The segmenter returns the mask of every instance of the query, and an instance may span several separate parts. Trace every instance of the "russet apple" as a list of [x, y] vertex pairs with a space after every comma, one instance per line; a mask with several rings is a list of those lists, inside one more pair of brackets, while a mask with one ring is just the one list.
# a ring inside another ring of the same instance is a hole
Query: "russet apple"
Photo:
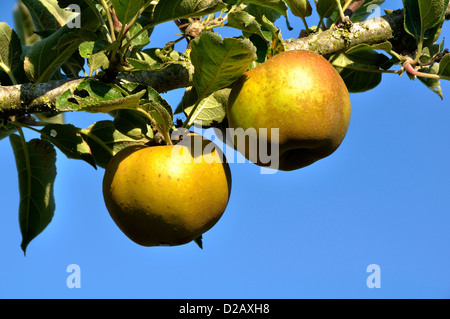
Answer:
[[[234, 147], [248, 159], [258, 165], [265, 166], [287, 171], [298, 169], [309, 165], [332, 154], [340, 145], [346, 134], [350, 123], [351, 107], [349, 93], [343, 80], [331, 64], [319, 54], [304, 50], [295, 50], [279, 53], [246, 73], [232, 86], [227, 109], [228, 127], [234, 130]], [[264, 161], [260, 154], [263, 146], [272, 152], [279, 152], [276, 167]], [[246, 135], [247, 140], [244, 144], [239, 135]], [[263, 133], [267, 128], [267, 134]]]
[[[229, 167], [223, 155], [217, 147], [210, 141], [197, 134], [189, 134], [188, 138], [175, 145], [148, 146], [131, 146], [124, 149], [115, 155], [106, 168], [103, 183], [103, 190], [104, 200], [109, 213], [116, 224], [131, 240], [143, 246], [155, 246], [164, 245], [171, 246], [185, 244], [195, 239], [214, 226], [221, 217], [227, 206], [231, 189], [231, 175]], [[193, 149], [194, 144], [201, 148]]]

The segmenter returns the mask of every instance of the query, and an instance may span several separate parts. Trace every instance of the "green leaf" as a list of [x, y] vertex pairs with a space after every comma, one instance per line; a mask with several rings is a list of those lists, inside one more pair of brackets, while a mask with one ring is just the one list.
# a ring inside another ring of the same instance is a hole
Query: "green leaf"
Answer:
[[228, 38], [222, 39], [222, 37], [216, 33], [208, 32], [204, 32], [200, 37], [196, 38], [191, 42], [192, 48], [190, 55], [192, 63], [195, 68], [193, 79], [194, 85], [199, 97], [203, 98], [212, 93], [220, 89], [227, 87], [237, 80], [241, 75], [247, 71], [250, 64], [257, 59], [256, 53], [256, 49], [249, 39]]
[[133, 18], [139, 11], [143, 6], [145, 1], [143, 0], [135, 0], [131, 1], [127, 0], [111, 0], [112, 5], [116, 13], [117, 17], [122, 24], [126, 24], [132, 20]]
[[[118, 131], [115, 126], [113, 121], [108, 120], [104, 120], [95, 123], [86, 129], [83, 137], [90, 147], [96, 163], [100, 168], [106, 168], [113, 155], [118, 153], [121, 150], [132, 145], [143, 145], [149, 142], [149, 140], [145, 138], [140, 140], [135, 139], [127, 136]], [[104, 147], [109, 147], [110, 151], [106, 150]], [[100, 140], [103, 145], [102, 146], [99, 142]]]
[[52, 114], [48, 112], [45, 112], [41, 113], [35, 113], [34, 116], [35, 116], [42, 122], [44, 122], [54, 124], [65, 124], [65, 117], [64, 113]]
[[48, 124], [40, 131], [43, 133], [41, 138], [49, 141], [70, 159], [84, 160], [96, 169], [95, 161], [90, 148], [80, 133], [80, 129], [70, 124]]
[[390, 42], [386, 41], [381, 43], [375, 44], [365, 44], [365, 43], [357, 45], [346, 51], [346, 53], [350, 54], [355, 53], [359, 51], [366, 50], [382, 50], [388, 53], [392, 52], [392, 45]]
[[195, 104], [198, 98], [198, 97], [197, 93], [194, 87], [190, 86], [186, 88], [182, 98], [173, 114], [179, 114], [183, 112], [186, 108]]
[[[222, 122], [226, 115], [226, 110], [228, 99], [231, 89], [227, 88], [216, 91], [205, 98], [201, 100], [198, 106], [195, 110], [195, 115], [191, 116], [197, 121], [201, 121], [202, 127], [209, 127]], [[190, 106], [184, 109], [187, 116], [193, 111], [193, 106]]]
[[161, 69], [162, 66], [153, 59], [147, 54], [141, 51], [139, 51], [134, 58], [127, 58], [127, 61], [131, 67], [137, 70], [156, 70]]
[[127, 33], [125, 37], [129, 40], [134, 37], [134, 36], [140, 32], [141, 32], [135, 39], [131, 42], [132, 47], [142, 48], [149, 44], [150, 42], [149, 36], [147, 31], [142, 32], [141, 31], [143, 28], [141, 24], [137, 22], [135, 22], [131, 27]]
[[450, 55], [448, 52], [442, 59], [440, 62], [439, 66], [439, 70], [438, 74], [441, 75], [450, 77]]
[[16, 131], [15, 127], [13, 124], [9, 123], [5, 124], [1, 124], [1, 121], [0, 124], [0, 140], [1, 140], [9, 136]]
[[106, 69], [109, 65], [109, 60], [107, 56], [104, 51], [111, 46], [108, 41], [102, 40], [98, 40], [94, 41], [87, 41], [80, 44], [79, 49], [80, 56], [87, 59], [88, 65], [91, 71], [97, 70], [101, 68]]
[[103, 52], [99, 52], [94, 54], [88, 59], [88, 65], [91, 71], [90, 75], [94, 71], [101, 69], [107, 69], [109, 66], [109, 59], [105, 53]]
[[156, 128], [164, 137], [165, 139], [170, 136], [170, 132], [173, 126], [173, 118], [170, 112], [161, 104], [155, 101], [150, 101], [142, 105], [138, 108], [146, 113], [151, 122]]
[[135, 140], [148, 139], [154, 139], [151, 123], [147, 117], [137, 110], [122, 109], [117, 111], [117, 113], [114, 117], [114, 124], [117, 130], [121, 133]]
[[383, 54], [377, 52], [376, 50], [380, 51], [381, 50], [390, 53], [392, 50], [392, 44], [389, 42], [382, 43], [373, 45], [363, 44], [358, 45], [350, 49], [345, 52], [346, 56], [349, 57], [352, 61], [360, 64], [382, 66], [390, 59]]
[[[22, 48], [20, 40], [15, 32], [4, 22], [0, 22], [0, 68], [4, 70], [8, 75], [13, 83], [20, 83], [25, 78], [24, 73], [22, 66], [22, 61], [20, 57], [22, 53]], [[1, 84], [5, 85], [4, 83]]]
[[34, 26], [37, 31], [50, 30], [57, 30], [62, 26], [67, 23], [67, 20], [72, 13], [64, 10], [59, 7], [57, 0], [21, 0], [28, 10], [32, 19]]
[[[285, 47], [283, 39], [281, 34], [281, 30], [272, 22], [269, 20], [264, 16], [262, 20], [262, 23], [265, 27], [271, 33], [272, 37], [271, 42], [267, 50], [267, 57], [269, 58], [277, 54], [285, 51]], [[259, 57], [259, 60], [261, 60], [261, 57]]]
[[285, 0], [291, 10], [291, 11], [295, 16], [300, 17], [306, 17], [311, 16], [312, 12], [312, 8], [308, 0]]
[[336, 0], [319, 0], [316, 7], [317, 11], [317, 12], [321, 18], [329, 18], [332, 14], [337, 8], [337, 5]]
[[[420, 77], [418, 76], [417, 78], [431, 90], [435, 93], [442, 99], [443, 99], [443, 95], [442, 90], [439, 79], [428, 78]], [[427, 68], [422, 68], [418, 70], [420, 72], [430, 74], [438, 74], [440, 70], [440, 68], [439, 64], [435, 63], [434, 64]]]
[[220, 0], [163, 0], [159, 1], [154, 10], [152, 15], [152, 19], [154, 24], [159, 24], [168, 21], [179, 19], [186, 19], [192, 17], [203, 16], [208, 14], [217, 12], [226, 7], [225, 3]]
[[245, 11], [237, 11], [235, 12], [231, 12], [228, 17], [228, 21], [226, 26], [235, 28], [249, 33], [253, 33], [259, 35], [267, 41], [271, 41], [272, 35], [268, 32], [264, 32], [260, 24], [256, 19], [256, 18], [249, 13]]
[[247, 0], [245, 2], [264, 7], [269, 8], [275, 11], [284, 16], [287, 16], [287, 12], [288, 8], [285, 2], [280, 0]]
[[56, 176], [56, 152], [52, 145], [47, 141], [36, 139], [25, 142], [22, 138], [14, 134], [10, 136], [10, 140], [14, 153], [18, 172], [20, 200], [19, 209], [19, 222], [22, 235], [21, 249], [26, 253], [26, 249], [29, 243], [46, 228], [53, 218], [55, 208], [54, 193], [53, 189]]
[[[358, 93], [367, 91], [372, 89], [379, 85], [383, 76], [380, 72], [376, 72], [380, 69], [376, 65], [364, 64], [355, 62], [355, 58], [342, 53], [332, 57], [330, 61], [342, 77], [350, 93]], [[358, 60], [358, 62], [364, 61], [364, 53], [360, 53]], [[368, 61], [370, 58], [371, 53], [368, 53]]]
[[93, 79], [86, 79], [79, 84], [75, 89], [70, 89], [57, 98], [56, 105], [57, 108], [62, 111], [82, 111], [94, 113], [102, 112], [103, 113], [107, 113], [117, 109], [129, 108], [134, 109], [138, 107], [141, 99], [147, 91], [143, 90], [137, 93], [125, 96], [121, 90], [113, 84], [104, 83]]
[[171, 107], [169, 103], [163, 98], [161, 96], [156, 90], [151, 87], [147, 87], [147, 94], [145, 98], [149, 101], [152, 102], [154, 102], [160, 105], [168, 112], [171, 117], [173, 116], [173, 112]]
[[81, 56], [85, 58], [89, 58], [94, 54], [105, 50], [109, 48], [110, 47], [110, 43], [108, 41], [104, 40], [97, 40], [95, 41], [86, 41], [80, 44], [79, 47], [79, 52]]
[[422, 64], [428, 64], [432, 63], [436, 55], [441, 54], [444, 48], [444, 40], [439, 44], [435, 43], [423, 48], [421, 52], [421, 54], [419, 60]]
[[255, 34], [251, 34], [253, 35], [250, 35], [249, 39], [256, 48], [257, 50], [257, 60], [252, 63], [249, 67], [249, 69], [251, 69], [265, 62], [268, 58], [268, 57], [270, 42], [268, 42], [260, 36]]
[[23, 3], [18, 3], [14, 8], [13, 12], [14, 16], [14, 27], [20, 39], [23, 46], [30, 46], [39, 41], [40, 37], [34, 33], [35, 30], [30, 13], [26, 7]]
[[404, 22], [405, 30], [417, 39], [428, 38], [434, 35], [435, 32], [426, 32], [438, 26], [442, 22], [444, 18], [445, 11], [449, 3], [449, 0], [403, 0], [403, 4], [405, 11], [405, 20]]
[[[71, 29], [66, 26], [64, 26], [48, 37], [34, 44], [26, 53], [24, 64], [25, 71], [29, 79], [35, 83], [40, 83], [49, 81], [56, 72], [59, 71], [63, 64], [67, 62], [78, 49], [78, 46], [83, 42], [90, 39], [93, 30], [97, 29], [99, 25], [96, 14], [89, 8], [85, 8], [81, 14], [81, 22], [82, 28], [75, 28]], [[90, 30], [88, 33], [84, 28]]]
[[271, 8], [249, 3], [245, 10], [247, 12], [256, 18], [257, 21], [261, 23], [262, 23], [263, 16], [264, 17], [269, 20], [273, 22], [274, 22], [278, 19], [284, 14], [285, 16], [287, 15], [287, 11], [282, 10], [284, 11], [281, 13]]

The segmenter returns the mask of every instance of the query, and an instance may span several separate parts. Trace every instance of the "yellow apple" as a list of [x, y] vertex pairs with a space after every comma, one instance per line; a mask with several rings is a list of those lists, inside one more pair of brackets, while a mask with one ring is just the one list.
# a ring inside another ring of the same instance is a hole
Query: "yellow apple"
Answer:
[[131, 146], [121, 151], [114, 156], [106, 168], [103, 183], [103, 193], [106, 206], [112, 218], [119, 228], [133, 241], [143, 246], [157, 246], [161, 245], [170, 246], [186, 244], [195, 239], [214, 226], [221, 217], [227, 206], [229, 200], [231, 188], [231, 175], [229, 167], [224, 156], [214, 143], [197, 134], [192, 134], [176, 145], [148, 146]]
[[[343, 80], [333, 66], [322, 56], [313, 52], [302, 50], [281, 52], [260, 65], [248, 71], [236, 82], [231, 91], [227, 109], [228, 129], [233, 129], [234, 147], [248, 159], [258, 165], [288, 171], [302, 168], [330, 155], [340, 146], [347, 132], [350, 123], [351, 107], [349, 93]], [[275, 161], [267, 162], [260, 153], [267, 148], [277, 156]], [[241, 136], [248, 137], [244, 144]], [[267, 137], [263, 132], [267, 128]]]

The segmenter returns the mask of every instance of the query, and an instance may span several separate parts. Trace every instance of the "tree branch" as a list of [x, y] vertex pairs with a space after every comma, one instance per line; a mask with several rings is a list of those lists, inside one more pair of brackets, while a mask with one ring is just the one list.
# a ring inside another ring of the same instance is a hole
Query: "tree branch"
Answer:
[[[12, 116], [22, 114], [28, 114], [44, 112], [55, 112], [68, 111], [64, 109], [56, 109], [56, 101], [58, 97], [69, 89], [75, 89], [84, 78], [77, 79], [61, 80], [35, 84], [25, 84], [9, 86], [0, 86], [0, 120]], [[193, 82], [192, 79], [194, 69], [191, 63], [187, 62], [180, 64], [173, 64], [162, 70], [158, 71], [149, 71], [127, 72], [119, 75], [117, 81], [123, 81], [140, 83], [144, 85], [150, 86], [161, 93], [180, 88], [191, 86]]]
[[314, 34], [308, 37], [296, 39], [291, 39], [286, 41], [286, 50], [308, 50], [317, 52], [325, 56], [346, 51], [350, 48], [363, 43], [370, 44], [374, 44], [392, 40], [401, 39], [405, 34], [403, 27], [403, 12], [399, 11], [380, 17], [357, 23], [353, 23], [348, 29], [344, 27], [339, 28], [335, 27], [318, 34]]
[[[403, 24], [404, 18], [402, 10], [398, 10], [384, 16], [359, 23], [353, 23], [347, 30], [344, 26], [340, 28], [334, 27], [329, 30], [303, 38], [286, 40], [285, 45], [287, 50], [296, 50], [301, 49], [315, 51], [326, 57], [336, 53], [344, 52], [350, 48], [362, 43], [375, 44], [387, 41], [392, 42], [395, 48], [405, 42], [404, 39], [412, 38], [404, 30]], [[38, 84], [28, 84], [0, 87], [0, 118], [6, 118], [12, 115], [36, 113], [41, 112], [60, 112], [56, 108], [55, 103], [58, 97], [69, 88], [75, 88], [83, 79], [70, 79]], [[191, 86], [194, 68], [190, 62], [184, 61], [180, 64], [173, 64], [160, 71], [141, 71], [120, 74], [118, 80], [136, 82], [152, 87], [160, 93], [180, 88]], [[450, 4], [445, 13], [445, 19], [450, 21]]]

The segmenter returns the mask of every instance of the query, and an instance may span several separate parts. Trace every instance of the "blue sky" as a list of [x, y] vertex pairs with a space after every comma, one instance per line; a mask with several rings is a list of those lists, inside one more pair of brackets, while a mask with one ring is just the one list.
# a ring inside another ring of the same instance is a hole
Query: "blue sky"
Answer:
[[[2, 201], [0, 231], [0, 297], [6, 298], [450, 298], [450, 254], [447, 249], [450, 238], [450, 83], [443, 82], [444, 101], [417, 81], [388, 73], [376, 89], [360, 94], [352, 94], [352, 119], [346, 138], [338, 150], [329, 157], [301, 170], [262, 175], [258, 166], [248, 163], [230, 163], [233, 178], [232, 193], [226, 212], [218, 223], [204, 235], [204, 250], [199, 249], [195, 243], [174, 247], [141, 247], [131, 241], [116, 227], [105, 208], [101, 192], [102, 169], [95, 170], [85, 162], [70, 160], [58, 152], [57, 168], [58, 172], [55, 187], [56, 209], [53, 221], [28, 247], [26, 258], [20, 248], [21, 236], [18, 223], [18, 185], [14, 158], [8, 139], [0, 140], [0, 154], [2, 169], [0, 196]], [[68, 122], [84, 128], [106, 115], [73, 113], [66, 116]], [[154, 30], [151, 46], [161, 46], [167, 37], [173, 38], [177, 28], [171, 24]], [[368, 288], [366, 281], [370, 274], [366, 268], [373, 263], [380, 266], [381, 288]], [[81, 288], [68, 288], [66, 281], [70, 274], [66, 268], [72, 264], [79, 264]], [[2, 4], [0, 19], [13, 26], [12, 11], [15, 1], [5, 0]], [[297, 28], [289, 33], [282, 18], [278, 21], [284, 38], [296, 37], [301, 21], [291, 15], [291, 24]], [[163, 95], [173, 107], [177, 106], [183, 90]], [[401, 1], [387, 1], [382, 8], [396, 9], [401, 7]], [[444, 26], [443, 37], [450, 38], [449, 23]]]

